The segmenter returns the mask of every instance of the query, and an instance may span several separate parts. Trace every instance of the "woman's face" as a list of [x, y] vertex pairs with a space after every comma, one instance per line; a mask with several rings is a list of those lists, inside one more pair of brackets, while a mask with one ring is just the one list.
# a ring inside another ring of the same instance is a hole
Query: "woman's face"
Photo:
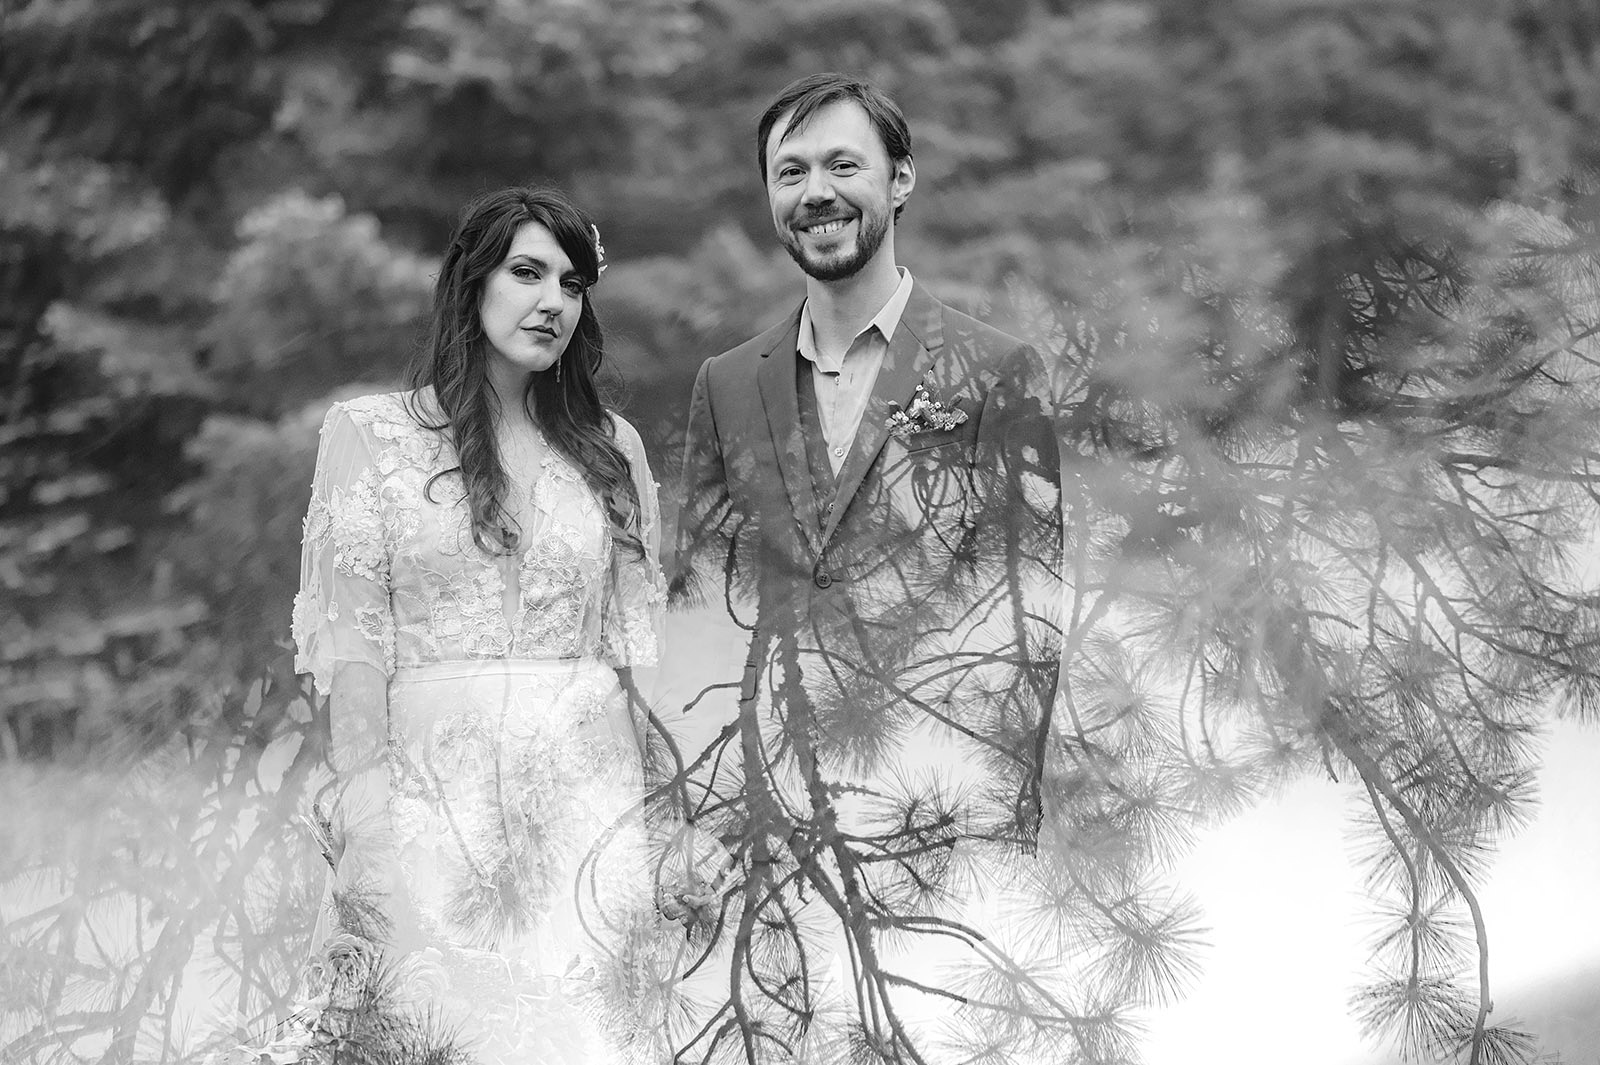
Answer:
[[508, 381], [549, 369], [560, 358], [577, 327], [584, 299], [584, 282], [550, 231], [538, 222], [524, 223], [513, 237], [506, 257], [485, 280], [479, 311], [494, 378]]

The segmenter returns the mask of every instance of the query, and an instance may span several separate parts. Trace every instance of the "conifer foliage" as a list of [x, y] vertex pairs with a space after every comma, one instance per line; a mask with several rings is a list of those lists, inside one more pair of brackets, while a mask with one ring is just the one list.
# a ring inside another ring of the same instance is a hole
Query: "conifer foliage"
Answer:
[[[906, 105], [920, 180], [896, 240], [918, 283], [1020, 335], [1049, 361], [1049, 428], [1062, 454], [1067, 519], [1058, 544], [1015, 543], [1013, 555], [1058, 567], [1069, 594], [1024, 626], [965, 725], [991, 745], [976, 777], [864, 774], [860, 792], [832, 795], [805, 745], [884, 770], [942, 665], [937, 639], [884, 627], [895, 668], [819, 694], [776, 667], [767, 686], [790, 731], [751, 717], [688, 745], [660, 706], [652, 751], [662, 785], [643, 813], [661, 833], [662, 909], [682, 930], [681, 1062], [768, 1062], [798, 1050], [836, 1061], [1114, 1062], [1136, 1058], [1138, 1009], [1180, 998], [1198, 970], [1204, 918], [1167, 872], [1194, 836], [1306, 773], [1331, 776], [1363, 801], [1361, 855], [1376, 915], [1369, 978], [1348, 1003], [1376, 1046], [1475, 1065], [1534, 1061], [1538, 1038], [1494, 1011], [1496, 921], [1478, 894], [1495, 849], [1532, 814], [1539, 730], [1556, 714], [1593, 724], [1600, 704], [1593, 556], [1600, 312], [1600, 14], [1586, 0], [1029, 0], [782, 4], [672, 0], [17, 1], [0, 11], [0, 754], [0, 1060], [188, 1062], [266, 1031], [293, 1006], [323, 868], [294, 832], [326, 729], [283, 653], [316, 425], [332, 396], [391, 387], [409, 348], [441, 237], [464, 198], [492, 185], [553, 180], [600, 217], [615, 264], [593, 295], [669, 498], [691, 379], [701, 361], [770, 323], [800, 291], [774, 243], [750, 148], [760, 104], [793, 76], [834, 67], [870, 76]], [[1006, 572], [980, 563], [996, 542], [952, 538], [945, 556], [908, 559], [882, 618], [956, 627]], [[1014, 714], [1055, 645], [1067, 649], [1049, 728]], [[738, 636], [772, 664], [816, 655], [793, 626]], [[969, 964], [904, 972], [897, 951], [935, 939]], [[452, 1062], [452, 1034], [417, 1030], [404, 1053]], [[231, 995], [206, 1015], [186, 996], [221, 971]], [[948, 904], [977, 881], [996, 885], [981, 916]], [[931, 999], [941, 1026], [901, 1009]]]

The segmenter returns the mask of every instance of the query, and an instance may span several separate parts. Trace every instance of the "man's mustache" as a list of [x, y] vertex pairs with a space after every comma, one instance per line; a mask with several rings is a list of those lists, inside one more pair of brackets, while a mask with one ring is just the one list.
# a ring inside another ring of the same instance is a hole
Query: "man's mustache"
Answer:
[[795, 220], [794, 225], [810, 225], [838, 220], [848, 220], [857, 216], [853, 213], [848, 212], [842, 213], [836, 210], [820, 210], [807, 208], [804, 216]]

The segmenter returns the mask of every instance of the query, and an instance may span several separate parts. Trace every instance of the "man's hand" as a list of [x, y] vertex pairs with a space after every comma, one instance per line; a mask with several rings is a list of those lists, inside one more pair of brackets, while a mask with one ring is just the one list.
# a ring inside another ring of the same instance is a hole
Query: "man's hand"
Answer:
[[682, 860], [682, 883], [672, 885], [662, 884], [657, 887], [656, 908], [665, 920], [684, 923], [686, 929], [714, 923], [720, 899], [732, 873], [739, 865], [739, 857], [721, 841], [691, 825], [685, 825], [670, 846]]

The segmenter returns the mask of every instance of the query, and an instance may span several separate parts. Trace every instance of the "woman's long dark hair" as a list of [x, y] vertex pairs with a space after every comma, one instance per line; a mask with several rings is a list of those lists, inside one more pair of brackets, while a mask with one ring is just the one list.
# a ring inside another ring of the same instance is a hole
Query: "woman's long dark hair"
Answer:
[[554, 368], [530, 374], [522, 402], [550, 445], [575, 465], [605, 510], [614, 542], [643, 555], [640, 504], [629, 461], [615, 442], [615, 428], [601, 401], [595, 378], [603, 359], [603, 338], [591, 295], [601, 270], [592, 219], [556, 190], [512, 187], [481, 195], [464, 207], [443, 260], [434, 292], [429, 340], [412, 359], [407, 378], [413, 390], [431, 386], [436, 398], [436, 412], [411, 406], [412, 417], [425, 427], [448, 432], [456, 452], [471, 514], [473, 539], [485, 552], [506, 553], [516, 549], [521, 539], [506, 505], [509, 481], [494, 433], [500, 402], [488, 378], [486, 345], [479, 310], [487, 277], [505, 261], [515, 235], [523, 225], [535, 221], [550, 231], [586, 287], [577, 327], [561, 357], [559, 379]]

